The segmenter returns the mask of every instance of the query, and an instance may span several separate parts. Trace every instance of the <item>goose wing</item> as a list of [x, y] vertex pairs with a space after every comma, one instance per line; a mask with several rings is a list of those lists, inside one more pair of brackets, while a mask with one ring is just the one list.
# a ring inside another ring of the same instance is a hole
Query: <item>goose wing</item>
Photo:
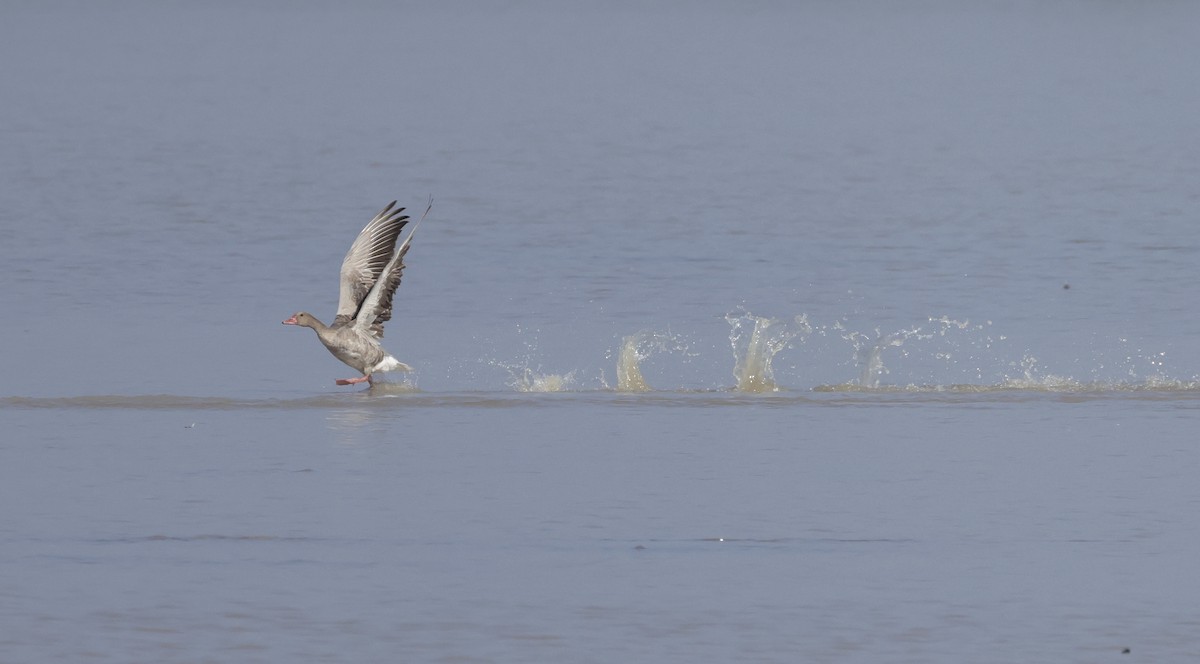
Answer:
[[401, 245], [384, 267], [379, 277], [364, 298], [354, 320], [355, 328], [378, 339], [383, 337], [383, 323], [390, 320], [392, 312], [392, 300], [395, 292], [400, 283], [405, 264], [403, 260], [410, 246], [413, 235], [432, 207], [432, 199], [427, 208]]
[[337, 312], [334, 325], [344, 325], [355, 319], [364, 301], [393, 257], [396, 243], [402, 228], [407, 224], [409, 217], [403, 214], [405, 208], [395, 208], [395, 200], [373, 218], [362, 230], [346, 254], [340, 270], [340, 292]]

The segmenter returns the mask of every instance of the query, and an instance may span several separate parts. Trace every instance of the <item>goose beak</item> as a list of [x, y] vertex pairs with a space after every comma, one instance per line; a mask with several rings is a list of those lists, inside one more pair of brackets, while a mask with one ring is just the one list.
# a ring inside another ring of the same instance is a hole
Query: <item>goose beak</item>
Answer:
[[297, 325], [298, 323], [295, 315], [294, 315], [286, 320], [282, 321], [282, 324], [287, 325]]

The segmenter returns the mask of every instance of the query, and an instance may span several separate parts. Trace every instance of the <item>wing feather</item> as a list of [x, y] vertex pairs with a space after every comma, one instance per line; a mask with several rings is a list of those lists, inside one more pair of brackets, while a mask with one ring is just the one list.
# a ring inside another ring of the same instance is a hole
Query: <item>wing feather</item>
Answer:
[[426, 210], [398, 249], [387, 263], [373, 286], [364, 298], [354, 319], [356, 328], [367, 333], [376, 338], [383, 338], [383, 324], [391, 319], [393, 296], [400, 283], [405, 265], [404, 258], [410, 247], [413, 235], [432, 207], [432, 199]]
[[346, 254], [340, 270], [340, 289], [337, 313], [334, 324], [346, 324], [355, 318], [365, 299], [393, 257], [398, 236], [409, 220], [409, 216], [402, 214], [406, 208], [395, 208], [395, 200], [373, 218], [361, 231]]

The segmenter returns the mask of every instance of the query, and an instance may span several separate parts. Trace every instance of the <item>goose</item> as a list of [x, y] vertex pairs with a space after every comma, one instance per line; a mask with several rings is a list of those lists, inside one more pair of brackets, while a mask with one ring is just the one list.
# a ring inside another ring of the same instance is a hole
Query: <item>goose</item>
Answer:
[[381, 211], [362, 229], [345, 256], [340, 271], [340, 292], [337, 312], [333, 323], [328, 326], [308, 312], [300, 311], [281, 322], [285, 325], [294, 325], [313, 329], [321, 343], [339, 360], [361, 373], [360, 377], [335, 380], [337, 385], [351, 385], [366, 382], [373, 384], [372, 373], [389, 371], [412, 371], [411, 367], [395, 358], [382, 347], [379, 341], [383, 335], [383, 324], [391, 319], [393, 295], [400, 282], [405, 265], [403, 261], [416, 229], [432, 207], [432, 201], [402, 244], [396, 249], [398, 237], [410, 218], [394, 201]]

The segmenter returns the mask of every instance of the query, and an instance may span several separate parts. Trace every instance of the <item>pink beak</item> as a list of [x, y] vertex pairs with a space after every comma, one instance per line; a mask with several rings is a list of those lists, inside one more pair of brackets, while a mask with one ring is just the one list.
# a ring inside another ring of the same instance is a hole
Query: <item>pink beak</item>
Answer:
[[282, 324], [289, 325], [297, 325], [298, 323], [295, 315], [294, 315], [286, 320], [282, 321]]

